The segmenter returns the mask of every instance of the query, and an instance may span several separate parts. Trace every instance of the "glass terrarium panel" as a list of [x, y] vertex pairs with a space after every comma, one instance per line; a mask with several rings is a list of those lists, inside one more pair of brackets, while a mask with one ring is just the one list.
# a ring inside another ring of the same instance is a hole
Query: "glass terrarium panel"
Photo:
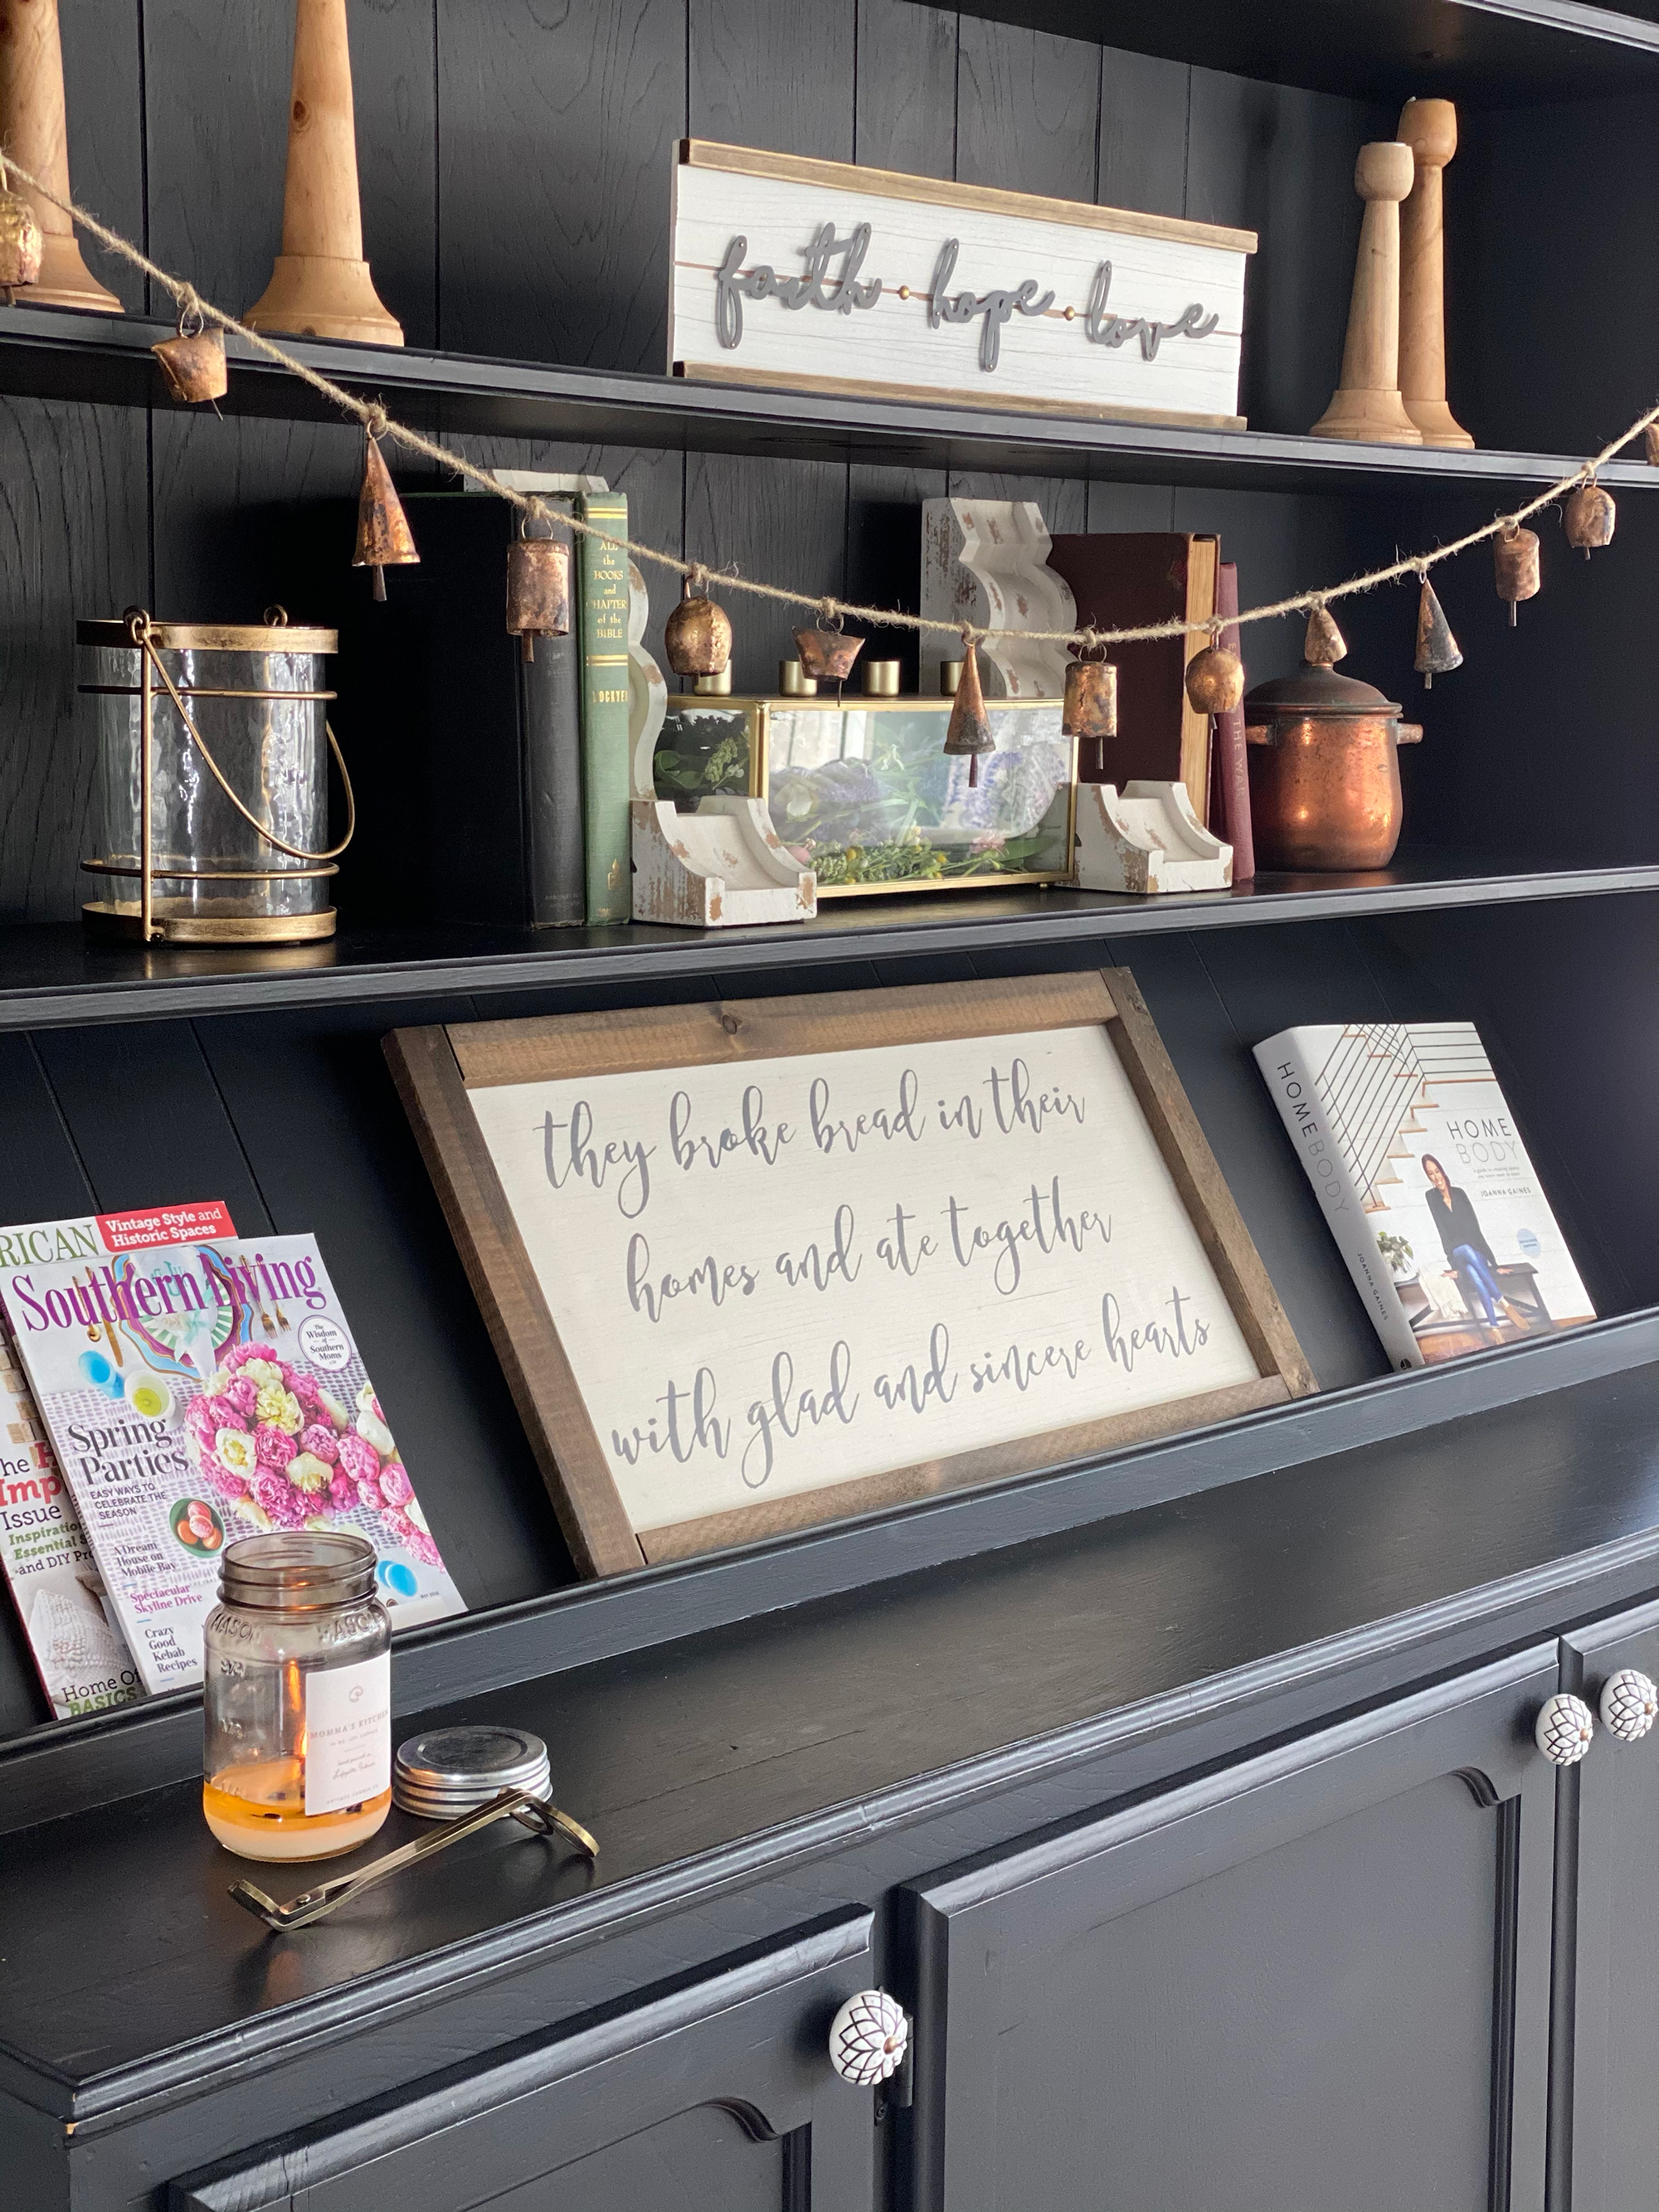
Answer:
[[1073, 742], [1061, 735], [1060, 702], [987, 702], [997, 750], [979, 757], [977, 783], [969, 784], [969, 759], [943, 753], [951, 701], [771, 703], [765, 724], [765, 793], [775, 831], [787, 848], [817, 872], [820, 893], [1004, 880], [1012, 876], [1060, 878], [1071, 872]]
[[685, 696], [671, 699], [654, 756], [654, 786], [658, 798], [689, 808], [702, 798], [719, 794], [749, 795], [754, 793], [754, 742], [760, 711], [757, 703]]

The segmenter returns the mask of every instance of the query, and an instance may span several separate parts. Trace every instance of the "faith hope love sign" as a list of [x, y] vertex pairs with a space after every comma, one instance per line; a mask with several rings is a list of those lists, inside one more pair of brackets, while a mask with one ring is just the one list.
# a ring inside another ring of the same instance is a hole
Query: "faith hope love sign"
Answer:
[[1242, 428], [1237, 405], [1247, 259], [1257, 243], [1252, 232], [690, 139], [680, 145], [675, 171], [669, 366], [684, 376], [832, 392], [862, 391], [1030, 410]]
[[[1281, 1397], [1304, 1385], [1301, 1357], [1127, 981], [1064, 977], [1014, 988], [995, 984], [614, 1016], [619, 1036], [585, 1022], [489, 1024], [440, 1033], [454, 1073], [446, 1109], [457, 1152], [439, 1178], [498, 1336], [514, 1335], [508, 1373], [556, 1365], [568, 1383], [558, 1405], [527, 1401], [575, 1516], [596, 1498], [612, 1508], [636, 1564], [999, 1473]], [[488, 1203], [468, 1221], [453, 1172], [459, 1158]], [[429, 1142], [440, 1117], [406, 1081]]]

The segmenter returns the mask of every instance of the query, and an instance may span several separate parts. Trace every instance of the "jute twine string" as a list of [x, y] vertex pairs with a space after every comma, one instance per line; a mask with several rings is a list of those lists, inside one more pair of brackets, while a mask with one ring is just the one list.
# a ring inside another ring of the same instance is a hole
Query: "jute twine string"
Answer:
[[[536, 495], [520, 493], [453, 449], [390, 416], [381, 403], [361, 399], [234, 316], [201, 297], [191, 283], [161, 268], [137, 246], [73, 201], [59, 196], [11, 157], [0, 151], [0, 188], [14, 178], [63, 212], [106, 250], [146, 274], [185, 310], [231, 332], [316, 391], [378, 440], [385, 438], [423, 456], [535, 519], [546, 519], [546, 507]], [[1427, 552], [1415, 553], [1338, 583], [1315, 587], [1243, 611], [1231, 620], [1243, 625], [1295, 614], [1410, 576], [1426, 577], [1430, 568], [1496, 537], [1510, 535], [1527, 520], [1578, 486], [1593, 483], [1600, 468], [1659, 420], [1657, 403], [1593, 457], [1551, 484], [1526, 504]], [[727, 573], [721, 575], [723, 587], [815, 613], [826, 623], [848, 617], [878, 626], [983, 641], [988, 633], [942, 621], [775, 586]], [[1192, 625], [1177, 619], [1139, 627], [1019, 632], [1021, 638], [1094, 649], [1115, 644], [1185, 635]], [[568, 519], [571, 530], [679, 575], [698, 587], [710, 578], [708, 566], [611, 533], [574, 515]], [[1223, 628], [1218, 619], [1206, 626], [1213, 640]]]

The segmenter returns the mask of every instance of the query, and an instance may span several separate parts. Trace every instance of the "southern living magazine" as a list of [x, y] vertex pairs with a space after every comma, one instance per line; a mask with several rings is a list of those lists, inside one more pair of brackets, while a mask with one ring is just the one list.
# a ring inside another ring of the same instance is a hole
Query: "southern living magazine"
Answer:
[[368, 1536], [379, 1552], [378, 1587], [396, 1629], [465, 1609], [427, 1528], [404, 1463], [312, 1237], [276, 1235], [253, 1241], [222, 1237], [121, 1253], [104, 1262], [68, 1260], [0, 1267], [0, 1296], [40, 1409], [146, 1691], [155, 1692], [200, 1680], [203, 1622], [217, 1598], [218, 1555], [227, 1541], [270, 1528], [345, 1527]]
[[[142, 1684], [26, 1382], [10, 1332], [0, 1322], [0, 1558], [54, 1717], [65, 1719], [133, 1700], [143, 1694]], [[149, 1209], [143, 1213], [86, 1215], [0, 1230], [0, 1267], [56, 1259], [103, 1261], [119, 1252], [189, 1237], [234, 1234], [229, 1212], [217, 1201]]]
[[1372, 1321], [1396, 1366], [1420, 1366], [1596, 1318], [1477, 1033], [1471, 1023], [1304, 1026], [1282, 1032], [1255, 1047], [1255, 1055]]

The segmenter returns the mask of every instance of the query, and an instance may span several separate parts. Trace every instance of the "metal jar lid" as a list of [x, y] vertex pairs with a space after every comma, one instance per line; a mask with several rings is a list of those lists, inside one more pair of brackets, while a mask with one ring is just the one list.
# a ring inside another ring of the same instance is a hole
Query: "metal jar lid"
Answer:
[[401, 1808], [427, 1817], [448, 1818], [486, 1802], [502, 1790], [514, 1787], [540, 1796], [547, 1792], [550, 1778], [545, 1742], [528, 1731], [495, 1725], [461, 1724], [425, 1731], [404, 1742], [397, 1751], [393, 1776], [393, 1799]]

